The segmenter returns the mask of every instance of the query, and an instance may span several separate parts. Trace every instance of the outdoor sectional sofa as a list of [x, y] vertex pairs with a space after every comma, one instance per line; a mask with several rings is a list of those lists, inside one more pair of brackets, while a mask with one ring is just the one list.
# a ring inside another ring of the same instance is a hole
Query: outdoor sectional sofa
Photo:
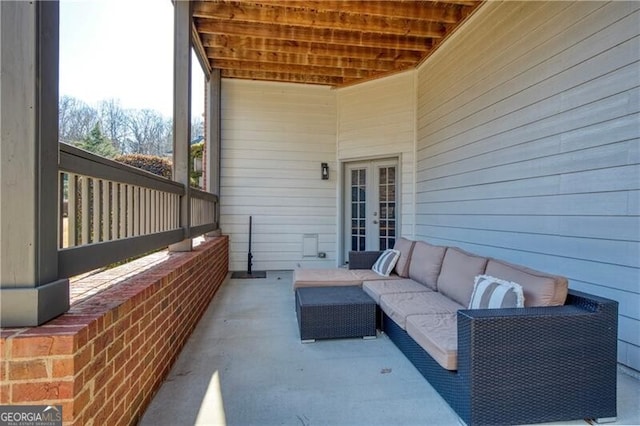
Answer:
[[[410, 241], [401, 237], [395, 244], [401, 255], [391, 276], [383, 277], [369, 270], [381, 252], [354, 252], [350, 254], [349, 269], [317, 270], [300, 269], [294, 272], [294, 288], [325, 286], [360, 285], [377, 303], [380, 315], [379, 326], [440, 394], [467, 425], [521, 424], [589, 418], [599, 421], [612, 421], [616, 418], [617, 302], [569, 289], [565, 278], [466, 252], [458, 248], [435, 246], [422, 241]], [[524, 292], [524, 308], [468, 309], [477, 275], [487, 275], [520, 284]]]

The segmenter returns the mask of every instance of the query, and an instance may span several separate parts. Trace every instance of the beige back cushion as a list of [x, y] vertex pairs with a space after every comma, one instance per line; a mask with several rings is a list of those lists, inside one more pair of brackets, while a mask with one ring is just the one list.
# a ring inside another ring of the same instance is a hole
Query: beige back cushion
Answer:
[[537, 271], [521, 266], [507, 263], [507, 262], [492, 259], [487, 263], [486, 274], [491, 276], [520, 284], [523, 287], [525, 307], [542, 306], [556, 306], [565, 304], [568, 291], [568, 282], [566, 278], [559, 276], [552, 275]]
[[397, 239], [394, 246], [394, 249], [400, 251], [400, 256], [396, 264], [395, 270], [396, 274], [403, 278], [409, 278], [409, 266], [412, 253], [415, 243], [415, 241], [411, 241], [402, 237]]
[[446, 247], [435, 246], [422, 241], [417, 241], [414, 246], [409, 269], [409, 278], [426, 286], [433, 290], [437, 290], [437, 280], [441, 269], [444, 256], [446, 251]]
[[465, 306], [469, 306], [474, 286], [475, 276], [484, 274], [488, 259], [484, 257], [477, 256], [457, 248], [448, 248], [444, 257], [441, 273], [438, 278], [437, 285], [438, 291], [460, 304]]

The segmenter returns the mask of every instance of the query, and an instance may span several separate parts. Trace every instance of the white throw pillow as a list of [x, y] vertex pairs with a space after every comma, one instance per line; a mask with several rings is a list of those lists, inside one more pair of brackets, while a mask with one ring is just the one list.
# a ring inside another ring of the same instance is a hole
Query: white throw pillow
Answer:
[[393, 270], [400, 256], [400, 251], [393, 249], [387, 249], [382, 253], [373, 266], [372, 270], [378, 274], [383, 276], [388, 277]]
[[479, 275], [475, 277], [475, 283], [469, 306], [469, 309], [490, 309], [507, 308], [524, 307], [524, 296], [522, 287], [516, 283], [507, 281], [487, 275]]

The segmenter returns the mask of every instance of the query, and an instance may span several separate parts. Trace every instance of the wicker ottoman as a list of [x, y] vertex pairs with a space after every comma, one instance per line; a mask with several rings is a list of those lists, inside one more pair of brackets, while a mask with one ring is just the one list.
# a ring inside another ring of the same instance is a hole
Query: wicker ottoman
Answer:
[[306, 342], [318, 339], [361, 337], [376, 337], [376, 303], [358, 286], [342, 286], [340, 287], [320, 287], [298, 288], [295, 293], [296, 299], [296, 310], [301, 340]]

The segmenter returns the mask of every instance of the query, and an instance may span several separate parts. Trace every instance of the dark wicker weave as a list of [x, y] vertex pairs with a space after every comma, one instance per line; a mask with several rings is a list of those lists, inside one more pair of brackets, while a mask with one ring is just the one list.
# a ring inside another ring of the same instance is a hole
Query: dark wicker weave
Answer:
[[322, 287], [300, 288], [296, 289], [296, 308], [301, 340], [376, 336], [376, 303], [358, 285], [342, 287]]
[[348, 269], [371, 269], [372, 267], [383, 252], [384, 251], [363, 251], [357, 252], [352, 250], [349, 254], [349, 260]]
[[546, 422], [586, 418], [603, 419], [616, 417], [617, 302], [575, 291], [570, 291], [566, 304], [560, 307], [490, 310], [458, 310], [458, 371], [448, 371], [435, 362], [410, 336], [385, 314], [383, 320], [383, 330], [468, 425], [501, 425]]

